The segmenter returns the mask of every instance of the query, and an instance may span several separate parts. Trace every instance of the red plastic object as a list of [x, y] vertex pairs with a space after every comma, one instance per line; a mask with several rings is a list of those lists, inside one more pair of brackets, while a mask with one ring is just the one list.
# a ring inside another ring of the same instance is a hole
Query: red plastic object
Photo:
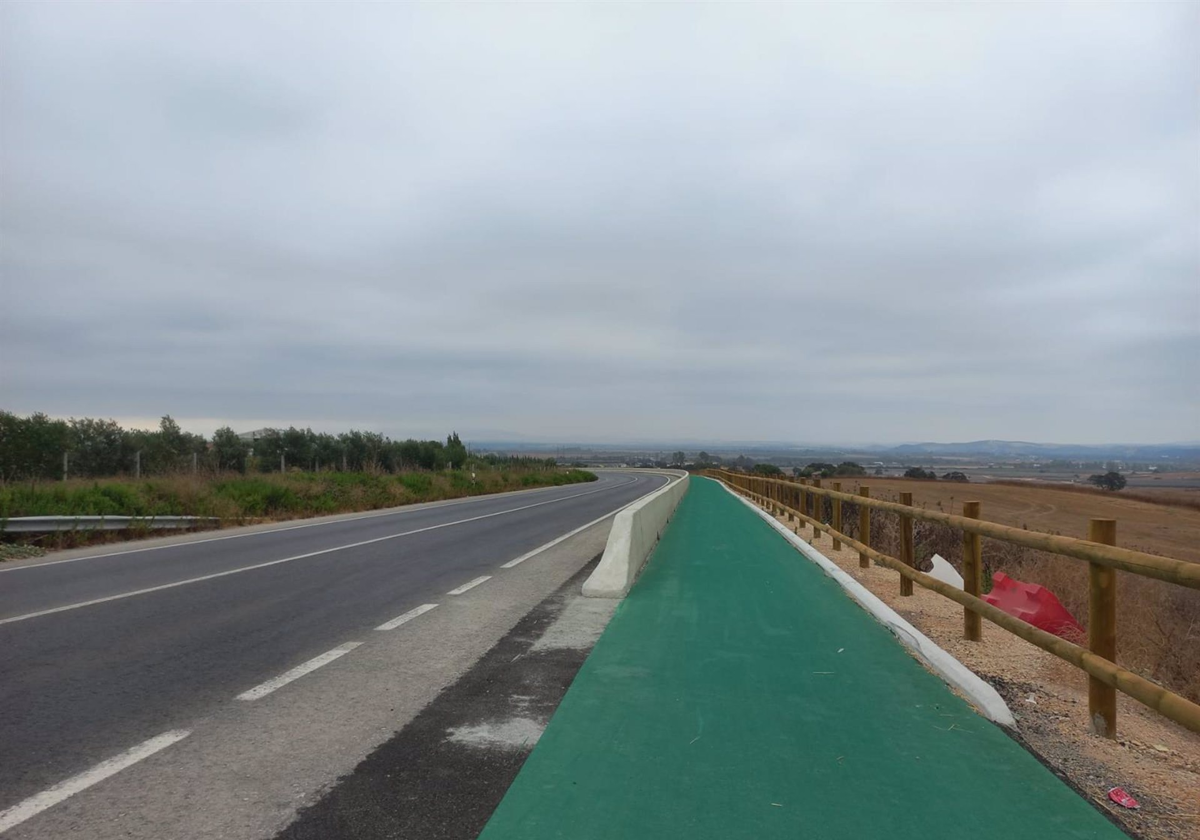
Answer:
[[1114, 787], [1108, 791], [1108, 798], [1112, 801], [1128, 809], [1136, 809], [1140, 808], [1139, 802], [1122, 788], [1118, 787]]
[[1000, 571], [993, 575], [993, 590], [983, 598], [986, 602], [1041, 629], [1067, 639], [1075, 640], [1087, 637], [1085, 632], [1068, 610], [1062, 605], [1054, 594], [1040, 585], [1025, 583], [1011, 578]]

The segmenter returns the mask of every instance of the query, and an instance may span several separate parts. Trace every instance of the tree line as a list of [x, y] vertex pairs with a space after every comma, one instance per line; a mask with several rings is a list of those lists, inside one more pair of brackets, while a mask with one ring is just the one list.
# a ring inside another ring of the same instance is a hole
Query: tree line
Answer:
[[61, 420], [37, 412], [26, 417], [0, 410], [0, 480], [59, 479], [69, 477], [105, 477], [123, 475], [157, 475], [203, 470], [209, 472], [260, 472], [332, 470], [386, 472], [464, 468], [470, 463], [493, 466], [552, 467], [556, 460], [492, 454], [472, 456], [455, 431], [445, 441], [408, 439], [399, 442], [379, 433], [354, 430], [336, 435], [293, 427], [262, 429], [249, 441], [226, 425], [209, 437], [184, 431], [170, 415], [163, 416], [157, 430], [126, 429], [114, 420], [89, 418]]

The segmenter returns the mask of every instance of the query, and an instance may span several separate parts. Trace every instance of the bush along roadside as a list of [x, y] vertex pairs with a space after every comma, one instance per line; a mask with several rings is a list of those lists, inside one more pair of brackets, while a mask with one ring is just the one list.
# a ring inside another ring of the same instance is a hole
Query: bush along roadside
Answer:
[[264, 475], [229, 474], [210, 477], [184, 475], [149, 479], [106, 479], [57, 482], [12, 482], [0, 485], [0, 520], [24, 516], [155, 516], [182, 515], [216, 517], [223, 526], [265, 520], [281, 520], [376, 509], [517, 490], [597, 481], [596, 474], [578, 469], [562, 470], [483, 469], [436, 472], [373, 473], [359, 472], [298, 472]]

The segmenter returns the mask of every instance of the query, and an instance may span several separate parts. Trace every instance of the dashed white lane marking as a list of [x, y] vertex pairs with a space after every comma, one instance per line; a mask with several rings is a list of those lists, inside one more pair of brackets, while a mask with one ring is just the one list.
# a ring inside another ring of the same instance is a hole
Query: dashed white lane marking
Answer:
[[456, 588], [447, 593], [449, 595], [460, 595], [473, 588], [485, 582], [491, 578], [490, 574], [476, 578], [461, 586]]
[[437, 604], [423, 604], [377, 627], [376, 630], [383, 631], [391, 630], [437, 607]]
[[280, 675], [238, 695], [236, 699], [248, 701], [256, 700], [269, 694], [281, 687], [337, 659], [361, 645], [361, 642], [349, 642], [322, 654]]
[[5, 832], [74, 795], [96, 784], [130, 766], [188, 737], [190, 730], [172, 730], [150, 739], [112, 758], [108, 759], [77, 775], [60, 782], [44, 791], [28, 798], [0, 813], [0, 833]]
[[606, 487], [594, 490], [505, 510], [430, 526], [303, 554], [196, 577], [174, 582], [20, 615], [0, 619], [1, 625], [151, 593], [299, 560], [453, 526], [501, 516], [610, 490], [615, 487]]

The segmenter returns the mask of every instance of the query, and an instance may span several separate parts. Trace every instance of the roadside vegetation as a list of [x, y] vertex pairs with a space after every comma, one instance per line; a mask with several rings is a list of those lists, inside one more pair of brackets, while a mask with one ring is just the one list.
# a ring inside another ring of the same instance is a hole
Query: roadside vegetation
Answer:
[[444, 440], [393, 440], [379, 433], [353, 430], [335, 435], [297, 428], [267, 428], [238, 433], [228, 426], [216, 430], [211, 438], [184, 431], [170, 415], [164, 416], [156, 430], [126, 429], [113, 420], [90, 418], [63, 420], [36, 413], [24, 417], [0, 410], [0, 481], [39, 479], [88, 478], [236, 472], [246, 474], [300, 471], [385, 472], [463, 469], [471, 464], [514, 465], [529, 468], [555, 465], [554, 459], [472, 454], [454, 431]]
[[[209, 438], [183, 431], [170, 416], [163, 417], [157, 430], [125, 429], [114, 421], [91, 418], [60, 420], [41, 414], [22, 416], [0, 411], [0, 520], [24, 516], [196, 516], [216, 518], [221, 525], [379, 509], [408, 504], [597, 480], [593, 472], [559, 468], [554, 459], [471, 453], [455, 432], [444, 440], [392, 440], [381, 434], [354, 430], [335, 435], [304, 429], [261, 429], [240, 435], [226, 426]], [[76, 534], [32, 539], [58, 543], [105, 539], [102, 534]]]
[[63, 516], [103, 515], [144, 517], [174, 515], [217, 517], [221, 525], [296, 518], [386, 508], [400, 505], [597, 480], [593, 473], [575, 469], [509, 467], [504, 469], [481, 466], [472, 476], [472, 471], [378, 473], [308, 472], [244, 476], [236, 474], [209, 476], [176, 475], [143, 479], [118, 478], [59, 482], [10, 482], [0, 486], [0, 520], [18, 516], [58, 515]]

